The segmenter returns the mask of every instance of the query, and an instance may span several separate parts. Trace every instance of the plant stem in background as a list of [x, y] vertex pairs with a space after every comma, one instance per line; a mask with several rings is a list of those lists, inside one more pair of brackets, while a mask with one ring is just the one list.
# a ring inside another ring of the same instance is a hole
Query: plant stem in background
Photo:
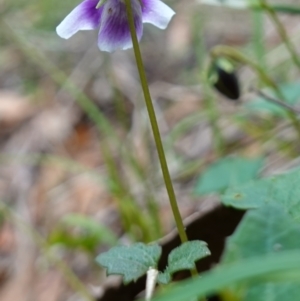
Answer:
[[207, 69], [203, 69], [204, 71], [205, 72], [201, 72], [201, 81], [203, 89], [204, 101], [205, 109], [207, 110], [207, 114], [210, 125], [212, 130], [213, 138], [213, 142], [214, 148], [218, 157], [222, 157], [226, 152], [226, 143], [221, 130], [219, 123], [219, 121], [221, 117], [219, 112], [217, 108], [215, 95], [211, 89], [211, 87], [208, 81], [207, 76], [205, 70]]
[[222, 156], [225, 152], [225, 142], [219, 124], [220, 117], [220, 113], [217, 108], [216, 103], [215, 96], [207, 79], [207, 77], [205, 65], [207, 65], [205, 58], [206, 51], [205, 47], [204, 36], [204, 26], [206, 15], [201, 11], [196, 10], [192, 18], [193, 22], [193, 45], [195, 49], [196, 58], [197, 62], [197, 78], [203, 87], [203, 91], [204, 105], [207, 112], [207, 116], [212, 130], [213, 138], [214, 149], [219, 156]]
[[136, 62], [141, 82], [143, 92], [149, 117], [154, 138], [162, 171], [163, 176], [173, 214], [181, 241], [182, 243], [188, 241], [188, 240], [178, 206], [174, 190], [169, 171], [162, 143], [157, 121], [155, 112], [152, 101], [144, 68], [141, 54], [135, 28], [131, 4], [131, 0], [125, 0], [127, 14], [133, 46]]
[[300, 60], [294, 46], [290, 40], [286, 31], [279, 18], [278, 17], [276, 12], [273, 7], [268, 4], [267, 0], [260, 0], [260, 3], [262, 7], [266, 12], [272, 20], [274, 24], [276, 27], [277, 31], [286, 47], [290, 53], [292, 59], [294, 63], [298, 68], [300, 71]]
[[[275, 12], [288, 14], [293, 15], [299, 15], [300, 13], [300, 7], [292, 5], [286, 4], [288, 5], [282, 4], [275, 4], [270, 6]], [[253, 9], [257, 11], [263, 11], [264, 9], [261, 3], [248, 3], [249, 8]]]
[[260, 11], [253, 9], [252, 14], [252, 20], [253, 36], [251, 40], [252, 40], [253, 50], [257, 61], [264, 70], [267, 70], [266, 56], [264, 39], [264, 15], [262, 11]]
[[289, 111], [294, 113], [300, 115], [300, 109], [296, 107], [294, 107], [278, 99], [276, 99], [272, 97], [261, 91], [257, 90], [255, 92], [260, 96], [269, 101], [276, 104], [277, 105], [282, 107]]

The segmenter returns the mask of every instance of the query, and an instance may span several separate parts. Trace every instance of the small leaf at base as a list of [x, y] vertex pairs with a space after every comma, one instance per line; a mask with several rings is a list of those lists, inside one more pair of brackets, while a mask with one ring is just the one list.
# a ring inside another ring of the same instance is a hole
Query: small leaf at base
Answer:
[[208, 248], [206, 243], [202, 241], [189, 241], [176, 248], [169, 254], [168, 261], [168, 265], [165, 271], [158, 276], [158, 282], [165, 284], [170, 282], [172, 276], [175, 272], [183, 270], [193, 269], [195, 266], [195, 262], [200, 259], [210, 255], [211, 254]]
[[141, 243], [137, 243], [130, 246], [118, 246], [111, 249], [108, 252], [98, 255], [96, 259], [97, 263], [107, 268], [107, 275], [117, 274], [119, 275], [123, 275], [123, 280], [125, 284], [131, 281], [136, 281], [140, 277], [145, 274], [150, 267], [156, 267], [159, 259], [161, 255], [161, 248], [158, 244], [148, 245]]

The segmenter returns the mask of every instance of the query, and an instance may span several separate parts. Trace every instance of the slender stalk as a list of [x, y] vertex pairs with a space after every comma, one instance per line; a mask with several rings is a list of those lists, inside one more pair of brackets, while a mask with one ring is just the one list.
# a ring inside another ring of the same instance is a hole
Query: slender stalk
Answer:
[[138, 41], [136, 33], [133, 15], [131, 5], [131, 0], [125, 0], [127, 16], [131, 35], [136, 62], [140, 78], [142, 88], [150, 121], [153, 134], [157, 150], [160, 163], [165, 184], [169, 198], [170, 203], [176, 224], [180, 238], [182, 243], [188, 241], [188, 240], [178, 206], [174, 190], [169, 171], [165, 155], [157, 121], [155, 112], [151, 98], [146, 76], [143, 63]]
[[[300, 7], [291, 5], [279, 4], [273, 4], [275, 5], [270, 5], [270, 6], [275, 12], [288, 14], [295, 15], [299, 15], [300, 13]], [[261, 11], [264, 9], [260, 3], [251, 3], [249, 5], [248, 3], [249, 7], [250, 8], [257, 11]]]
[[270, 96], [263, 92], [259, 90], [255, 90], [255, 91], [258, 95], [271, 102], [286, 109], [287, 110], [294, 113], [298, 115], [300, 115], [300, 109], [296, 107], [290, 105], [280, 100]]
[[252, 22], [253, 32], [252, 43], [257, 62], [266, 70], [267, 70], [267, 66], [265, 57], [266, 51], [265, 52], [264, 33], [264, 26], [263, 28], [264, 15], [262, 11], [256, 10], [252, 10]]
[[276, 27], [277, 31], [286, 47], [290, 53], [292, 59], [295, 64], [298, 68], [300, 71], [300, 60], [294, 46], [290, 40], [286, 31], [282, 23], [278, 17], [276, 12], [273, 7], [268, 4], [267, 0], [260, 0], [260, 3], [262, 7], [266, 12], [272, 20], [274, 24]]
[[225, 155], [226, 149], [226, 144], [219, 124], [220, 114], [217, 108], [215, 96], [208, 81], [208, 77], [207, 74], [208, 67], [204, 68], [203, 67], [203, 72], [200, 74], [202, 86], [203, 86], [203, 90], [205, 98], [204, 99], [205, 108], [207, 109], [207, 114], [212, 131], [214, 137], [213, 142], [214, 140], [214, 147], [218, 156], [223, 157], [221, 156]]

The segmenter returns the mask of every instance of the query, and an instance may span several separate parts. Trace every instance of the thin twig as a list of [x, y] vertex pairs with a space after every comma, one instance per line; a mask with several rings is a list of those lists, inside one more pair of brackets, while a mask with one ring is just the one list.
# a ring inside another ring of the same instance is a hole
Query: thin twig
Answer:
[[266, 93], [259, 90], [255, 90], [254, 88], [255, 93], [260, 96], [264, 98], [266, 100], [284, 108], [292, 112], [300, 115], [300, 108], [297, 108], [288, 104], [287, 103], [266, 94]]

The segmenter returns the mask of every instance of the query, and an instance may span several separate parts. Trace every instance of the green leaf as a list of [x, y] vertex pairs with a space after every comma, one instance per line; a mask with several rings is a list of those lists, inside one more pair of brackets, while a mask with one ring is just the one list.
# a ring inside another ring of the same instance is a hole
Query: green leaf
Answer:
[[159, 259], [161, 255], [161, 247], [156, 244], [150, 245], [146, 245], [142, 243], [137, 243], [130, 246], [118, 246], [111, 249], [108, 252], [100, 254], [96, 259], [97, 263], [107, 268], [107, 275], [117, 274], [119, 275], [123, 275], [123, 279], [125, 283], [127, 283], [133, 280], [136, 281], [140, 277], [145, 274], [150, 267], [156, 268]]
[[223, 256], [222, 257], [222, 263], [227, 263], [259, 255], [277, 252], [287, 250], [300, 249], [300, 227], [283, 209], [281, 205], [271, 204], [255, 210], [248, 211], [237, 228], [232, 236], [228, 238]]
[[243, 209], [258, 208], [267, 204], [281, 204], [288, 213], [290, 213], [295, 220], [300, 221], [300, 168], [289, 173], [249, 182], [236, 188], [229, 188], [221, 198], [222, 203], [236, 208]]
[[280, 283], [276, 282], [269, 282], [262, 284], [258, 284], [245, 292], [245, 295], [243, 301], [279, 301], [286, 300], [288, 295], [288, 300], [298, 300], [300, 293], [300, 288], [299, 283]]
[[172, 275], [169, 273], [165, 271], [166, 272], [160, 273], [159, 274], [157, 280], [157, 282], [162, 284], [166, 284], [170, 283], [172, 279]]
[[169, 283], [171, 281], [172, 275], [176, 272], [183, 270], [193, 269], [195, 266], [195, 262], [200, 259], [210, 255], [211, 254], [208, 248], [206, 243], [202, 241], [189, 241], [172, 250], [168, 257], [168, 265], [164, 273], [160, 273], [158, 278], [158, 282], [165, 284]]
[[[288, 214], [283, 210], [282, 206], [276, 205], [263, 206], [260, 209], [248, 211], [233, 235], [228, 239], [221, 264], [226, 264], [257, 256], [266, 254], [275, 253], [291, 250], [300, 250], [300, 226], [292, 220]], [[281, 301], [284, 294], [298, 296], [300, 295], [300, 286], [297, 284], [271, 282], [256, 284], [249, 282], [244, 282], [243, 285], [227, 287], [223, 296], [229, 296], [235, 300], [254, 301]]]
[[[261, 97], [258, 97], [245, 105], [247, 109], [258, 112], [264, 113], [275, 116], [284, 117], [288, 116], [287, 110], [278, 105], [272, 103], [268, 101]], [[287, 104], [294, 105], [298, 103], [300, 99], [300, 85], [298, 81], [293, 83], [281, 84], [279, 88], [284, 97]], [[278, 96], [271, 91], [266, 92], [271, 96], [277, 98]]]
[[220, 192], [224, 191], [227, 187], [235, 186], [249, 181], [257, 177], [259, 172], [263, 165], [263, 159], [261, 158], [249, 159], [241, 157], [229, 157], [220, 160], [210, 166], [199, 178], [196, 183], [195, 190], [195, 194], [200, 195], [206, 194], [214, 192]]
[[283, 251], [296, 249], [300, 250], [300, 226], [292, 220], [288, 214], [283, 210], [282, 206], [275, 204], [267, 205], [255, 210], [248, 211], [232, 236], [227, 241], [224, 253], [222, 259], [221, 263], [227, 263], [259, 255]]
[[186, 301], [196, 297], [200, 298], [217, 292], [231, 284], [251, 280], [256, 280], [260, 282], [272, 279], [276, 276], [278, 281], [288, 281], [288, 280], [300, 283], [300, 251], [283, 251], [283, 252], [254, 257], [228, 264], [221, 265], [208, 272], [201, 274], [201, 277], [193, 278], [172, 286], [162, 294], [151, 301]]

